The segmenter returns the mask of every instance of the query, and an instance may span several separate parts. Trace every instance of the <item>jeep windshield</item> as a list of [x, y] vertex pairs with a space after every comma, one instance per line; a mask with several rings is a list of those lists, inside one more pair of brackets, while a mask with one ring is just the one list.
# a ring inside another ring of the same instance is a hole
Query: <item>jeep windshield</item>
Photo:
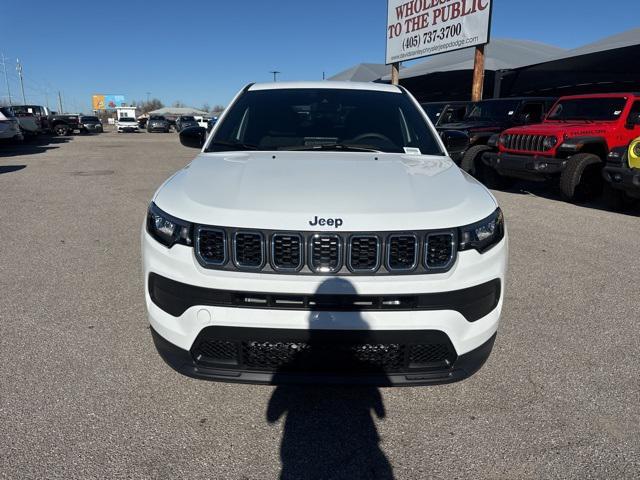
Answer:
[[489, 101], [483, 101], [473, 104], [470, 108], [469, 113], [465, 116], [464, 120], [473, 122], [482, 121], [495, 121], [502, 122], [511, 120], [516, 112], [520, 103], [520, 100], [491, 100]]
[[251, 150], [270, 151], [278, 150], [341, 151], [370, 151], [404, 153], [408, 152], [429, 155], [445, 155], [420, 110], [406, 94], [391, 92], [363, 90], [319, 88], [299, 89], [268, 89], [245, 92], [232, 106], [207, 147], [207, 151]]
[[557, 121], [614, 121], [618, 119], [624, 109], [626, 102], [624, 97], [605, 97], [601, 98], [588, 98], [560, 100], [555, 105], [546, 120]]

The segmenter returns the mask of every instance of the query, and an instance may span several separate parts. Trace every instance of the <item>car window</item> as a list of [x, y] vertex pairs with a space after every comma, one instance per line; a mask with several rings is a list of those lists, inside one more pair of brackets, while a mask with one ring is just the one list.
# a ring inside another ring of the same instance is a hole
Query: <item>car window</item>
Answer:
[[368, 148], [386, 152], [402, 153], [409, 149], [418, 149], [422, 154], [443, 155], [438, 143], [420, 111], [407, 95], [391, 92], [339, 89], [309, 89], [250, 90], [239, 98], [220, 125], [209, 147], [208, 151], [226, 151], [229, 143], [250, 145], [252, 149], [267, 150], [308, 149], [321, 146], [328, 147], [336, 145]]
[[183, 116], [182, 118], [181, 116], [181, 121], [195, 121], [195, 120], [193, 116]]
[[0, 111], [5, 117], [10, 118], [14, 117], [15, 116], [14, 113], [11, 108], [7, 107], [0, 107]]
[[604, 97], [602, 98], [578, 98], [559, 100], [550, 113], [547, 119], [553, 121], [567, 121], [574, 120], [597, 121], [610, 121], [617, 120], [621, 115], [626, 103], [626, 99], [622, 97]]
[[523, 121], [526, 119], [527, 123], [539, 123], [542, 121], [544, 110], [544, 105], [541, 103], [525, 103], [522, 108], [519, 115]]
[[518, 100], [492, 100], [488, 101], [483, 101], [475, 103], [465, 117], [465, 120], [474, 121], [507, 121], [512, 119], [520, 103]]

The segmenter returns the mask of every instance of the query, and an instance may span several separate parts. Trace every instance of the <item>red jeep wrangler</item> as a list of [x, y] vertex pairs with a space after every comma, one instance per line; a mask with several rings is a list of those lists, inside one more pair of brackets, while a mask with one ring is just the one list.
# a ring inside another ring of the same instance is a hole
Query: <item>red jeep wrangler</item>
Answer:
[[541, 124], [513, 128], [491, 138], [488, 144], [495, 150], [483, 154], [482, 161], [496, 174], [487, 177], [497, 179], [509, 177], [533, 180], [559, 179], [561, 194], [568, 200], [588, 200], [599, 195], [603, 188], [602, 171], [610, 151], [617, 147], [628, 146], [631, 141], [640, 135], [640, 94], [621, 93], [572, 96], [560, 98]]

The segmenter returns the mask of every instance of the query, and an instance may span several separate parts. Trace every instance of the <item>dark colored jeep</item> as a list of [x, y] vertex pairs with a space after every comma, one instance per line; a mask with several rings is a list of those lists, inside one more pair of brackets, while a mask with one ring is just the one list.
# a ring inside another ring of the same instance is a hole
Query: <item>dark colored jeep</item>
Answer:
[[426, 103], [422, 103], [421, 106], [435, 127], [441, 124], [455, 123], [462, 121], [469, 111], [469, 107], [474, 105], [470, 102], [430, 102]]
[[466, 150], [458, 152], [449, 152], [453, 160], [465, 171], [482, 179], [482, 154], [491, 149], [486, 145], [492, 136], [505, 130], [516, 126], [539, 123], [554, 103], [556, 99], [544, 97], [537, 97], [533, 98], [515, 98], [493, 99], [476, 102], [466, 107], [467, 113], [461, 121], [453, 123], [438, 122], [436, 128], [441, 132], [448, 130], [457, 130], [465, 132], [469, 137], [469, 146]]

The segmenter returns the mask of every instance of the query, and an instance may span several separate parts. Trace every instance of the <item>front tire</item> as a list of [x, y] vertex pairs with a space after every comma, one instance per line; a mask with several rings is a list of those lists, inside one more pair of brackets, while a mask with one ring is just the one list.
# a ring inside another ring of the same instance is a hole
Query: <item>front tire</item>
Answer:
[[489, 188], [494, 189], [504, 189], [510, 187], [513, 183], [512, 179], [501, 175], [491, 167], [485, 164], [482, 159], [484, 153], [492, 150], [492, 148], [485, 145], [477, 145], [468, 149], [463, 156], [461, 163], [461, 169], [470, 174]]
[[603, 162], [597, 155], [588, 153], [574, 155], [568, 159], [567, 165], [560, 178], [560, 190], [562, 195], [566, 200], [573, 201], [587, 201], [592, 200], [599, 196], [603, 190], [603, 181], [601, 173]]
[[59, 136], [63, 136], [68, 134], [68, 128], [64, 125], [61, 124], [54, 126], [54, 133]]

